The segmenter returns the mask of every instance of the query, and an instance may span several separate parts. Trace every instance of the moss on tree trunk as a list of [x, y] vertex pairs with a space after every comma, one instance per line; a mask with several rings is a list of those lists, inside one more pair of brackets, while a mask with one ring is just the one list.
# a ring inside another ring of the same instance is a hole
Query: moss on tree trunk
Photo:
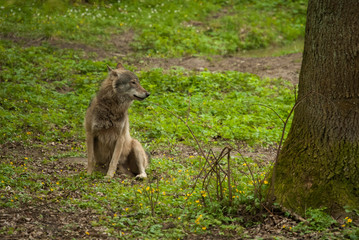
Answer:
[[315, 0], [309, 0], [303, 60], [300, 76], [298, 98], [299, 104], [294, 113], [293, 123], [274, 169], [274, 192], [278, 202], [302, 214], [308, 207], [326, 207], [333, 212], [339, 210], [346, 206], [351, 206], [359, 209], [359, 14], [359, 2], [355, 0], [346, 1], [334, 0], [323, 1]]

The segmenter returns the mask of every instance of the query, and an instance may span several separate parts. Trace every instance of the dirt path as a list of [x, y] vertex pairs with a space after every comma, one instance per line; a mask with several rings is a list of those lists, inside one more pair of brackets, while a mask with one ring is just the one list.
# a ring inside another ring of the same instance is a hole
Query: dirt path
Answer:
[[[10, 36], [0, 36], [0, 39], [4, 39], [13, 41], [25, 46], [37, 46], [41, 45], [45, 42], [53, 47], [63, 49], [63, 48], [83, 50], [86, 56], [92, 56], [91, 53], [95, 53], [98, 59], [102, 59], [115, 57], [120, 61], [126, 64], [136, 66], [138, 70], [147, 70], [153, 68], [174, 69], [172, 68], [181, 67], [188, 70], [199, 71], [207, 70], [212, 71], [236, 71], [252, 73], [261, 77], [278, 78], [282, 78], [288, 80], [294, 84], [298, 84], [299, 74], [302, 58], [302, 53], [297, 53], [273, 57], [243, 57], [239, 54], [235, 56], [222, 56], [200, 57], [166, 58], [135, 58], [129, 57], [135, 53], [130, 44], [133, 39], [133, 33], [129, 32], [122, 35], [114, 35], [111, 40], [112, 46], [117, 50], [111, 51], [94, 47], [79, 43], [73, 43], [55, 39], [25, 39], [20, 37]], [[128, 59], [124, 61], [120, 59]]]
[[299, 74], [301, 65], [302, 55], [301, 53], [292, 54], [276, 57], [263, 57], [259, 58], [237, 57], [226, 57], [216, 56], [209, 59], [196, 57], [174, 58], [170, 59], [148, 58], [142, 59], [139, 61], [128, 62], [128, 64], [137, 66], [139, 69], [143, 70], [153, 68], [158, 68], [169, 69], [178, 67], [182, 67], [189, 70], [202, 71], [207, 69], [210, 71], [236, 71], [253, 73], [261, 77], [278, 78], [282, 78], [288, 80], [294, 84], [298, 84]]

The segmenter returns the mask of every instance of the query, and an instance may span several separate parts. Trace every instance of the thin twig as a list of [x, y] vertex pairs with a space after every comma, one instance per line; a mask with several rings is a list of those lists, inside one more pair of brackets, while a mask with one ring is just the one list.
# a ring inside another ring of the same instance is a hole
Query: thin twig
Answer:
[[228, 172], [227, 177], [228, 181], [229, 197], [229, 202], [231, 206], [232, 204], [232, 193], [231, 178], [230, 160], [230, 155], [231, 149], [228, 149], [227, 159], [228, 161]]
[[256, 105], [263, 106], [273, 111], [282, 122], [285, 123], [284, 121], [276, 111], [271, 107], [264, 104], [258, 103], [256, 104], [252, 104], [249, 106]]
[[191, 104], [191, 95], [189, 94], [188, 109], [187, 114], [186, 125], [188, 123], [190, 114]]

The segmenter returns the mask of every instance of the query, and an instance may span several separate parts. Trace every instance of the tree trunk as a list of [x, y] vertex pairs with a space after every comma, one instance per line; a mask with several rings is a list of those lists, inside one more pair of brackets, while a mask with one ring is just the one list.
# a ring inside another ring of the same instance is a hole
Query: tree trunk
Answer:
[[326, 207], [333, 214], [347, 206], [359, 209], [359, 0], [309, 0], [308, 7], [303, 58], [299, 81], [298, 105], [295, 110], [292, 125], [277, 162], [273, 170], [274, 186], [274, 193], [278, 202], [301, 214], [308, 208]]

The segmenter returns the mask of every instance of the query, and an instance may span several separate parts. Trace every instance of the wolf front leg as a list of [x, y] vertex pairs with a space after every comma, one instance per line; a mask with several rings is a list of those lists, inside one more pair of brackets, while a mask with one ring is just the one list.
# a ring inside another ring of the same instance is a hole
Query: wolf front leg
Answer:
[[92, 174], [95, 168], [96, 163], [94, 153], [94, 138], [92, 134], [88, 133], [87, 134], [86, 138], [87, 150], [88, 163], [87, 170], [87, 174]]
[[131, 177], [135, 176], [127, 169], [127, 167], [124, 163], [126, 162], [126, 158], [128, 154], [129, 149], [124, 149], [125, 147], [126, 138], [125, 138], [120, 137], [116, 142], [115, 148], [112, 157], [108, 170], [106, 177], [107, 178], [112, 178], [114, 175], [118, 166], [121, 173], [129, 176]]
[[107, 173], [108, 174], [104, 177], [107, 178], [112, 178], [114, 175], [116, 171], [123, 149], [124, 141], [125, 140], [121, 137], [117, 139], [116, 143], [112, 156]]

